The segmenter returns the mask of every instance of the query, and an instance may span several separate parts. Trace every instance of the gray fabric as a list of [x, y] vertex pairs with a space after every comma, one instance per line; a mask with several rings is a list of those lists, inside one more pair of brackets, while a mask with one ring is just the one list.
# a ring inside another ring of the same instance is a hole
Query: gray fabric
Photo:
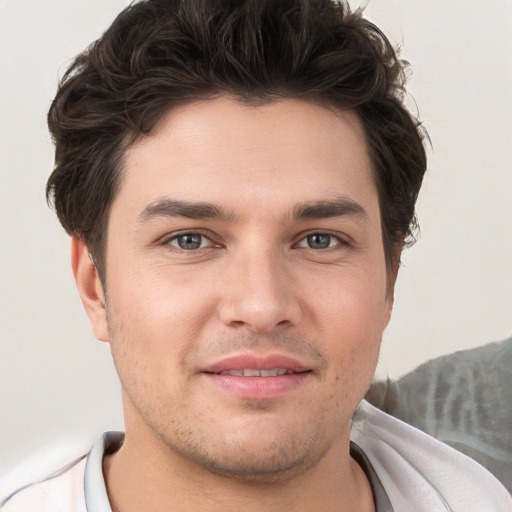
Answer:
[[371, 403], [389, 414], [418, 428], [476, 460], [491, 472], [512, 492], [512, 337], [500, 342], [492, 343], [473, 349], [458, 352], [429, 361], [395, 382], [378, 382], [373, 384], [366, 398]]

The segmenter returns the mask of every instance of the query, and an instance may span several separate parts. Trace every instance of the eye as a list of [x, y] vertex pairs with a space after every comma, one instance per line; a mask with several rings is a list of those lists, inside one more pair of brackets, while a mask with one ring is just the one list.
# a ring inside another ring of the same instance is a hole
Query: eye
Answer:
[[301, 247], [313, 249], [318, 250], [327, 249], [341, 244], [342, 242], [340, 238], [336, 236], [330, 234], [324, 233], [313, 233], [307, 236], [297, 244]]
[[208, 247], [213, 247], [215, 244], [209, 239], [205, 236], [201, 234], [197, 233], [182, 233], [171, 238], [166, 242], [167, 244], [185, 251], [192, 251]]

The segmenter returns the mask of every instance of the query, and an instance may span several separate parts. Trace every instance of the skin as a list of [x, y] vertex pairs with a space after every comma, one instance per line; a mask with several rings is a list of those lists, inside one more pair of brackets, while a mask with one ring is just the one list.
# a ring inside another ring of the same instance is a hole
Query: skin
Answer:
[[[368, 480], [349, 454], [350, 418], [368, 388], [376, 366], [382, 333], [390, 318], [396, 272], [385, 267], [378, 198], [362, 128], [355, 113], [335, 111], [313, 103], [289, 99], [261, 106], [246, 106], [228, 97], [194, 102], [171, 110], [154, 132], [126, 152], [121, 186], [110, 212], [105, 260], [107, 299], [87, 250], [79, 239], [73, 238], [73, 268], [78, 288], [97, 338], [110, 344], [122, 385], [127, 439], [118, 453], [105, 459], [104, 472], [113, 510], [177, 510], [353, 511], [374, 509]], [[261, 355], [280, 353], [298, 360], [309, 372], [297, 386], [272, 398], [244, 397], [216, 385], [202, 370], [218, 360], [242, 353]], [[169, 201], [214, 204], [227, 215], [208, 218], [184, 218], [169, 210]], [[330, 203], [330, 210], [303, 217], [294, 215], [299, 207]], [[199, 234], [200, 247], [179, 245], [183, 232]], [[345, 205], [332, 214], [333, 203]]]

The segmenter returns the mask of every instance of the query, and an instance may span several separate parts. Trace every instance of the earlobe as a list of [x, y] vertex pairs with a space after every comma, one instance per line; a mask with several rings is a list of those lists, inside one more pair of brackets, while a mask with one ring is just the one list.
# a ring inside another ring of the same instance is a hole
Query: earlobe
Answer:
[[71, 258], [72, 268], [77, 288], [86, 312], [88, 316], [95, 335], [98, 340], [108, 342], [107, 316], [105, 302], [105, 294], [97, 270], [85, 244], [77, 236], [72, 236], [71, 241]]

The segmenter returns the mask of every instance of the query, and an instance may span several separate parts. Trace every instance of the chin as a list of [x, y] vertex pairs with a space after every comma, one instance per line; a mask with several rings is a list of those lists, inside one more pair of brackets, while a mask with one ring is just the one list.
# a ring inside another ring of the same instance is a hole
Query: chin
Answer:
[[212, 454], [205, 454], [201, 457], [196, 455], [195, 462], [210, 472], [221, 476], [246, 482], [267, 483], [280, 482], [293, 479], [298, 475], [316, 466], [324, 454], [317, 454], [313, 457], [311, 453], [284, 453], [284, 449], [280, 452], [268, 453], [263, 456], [260, 450], [257, 455], [250, 450], [243, 453], [238, 452], [237, 455], [225, 453], [219, 456]]
[[317, 465], [335, 442], [335, 436], [325, 436], [318, 432], [306, 432], [302, 429], [293, 431], [277, 426], [265, 429], [260, 423], [253, 428], [248, 427], [238, 430], [220, 429], [216, 432], [222, 432], [222, 436], [212, 436], [212, 430], [208, 435], [190, 436], [178, 436], [179, 441], [177, 445], [175, 436], [166, 443], [168, 447], [177, 454], [211, 473], [247, 482], [274, 482], [285, 481], [311, 469]]

